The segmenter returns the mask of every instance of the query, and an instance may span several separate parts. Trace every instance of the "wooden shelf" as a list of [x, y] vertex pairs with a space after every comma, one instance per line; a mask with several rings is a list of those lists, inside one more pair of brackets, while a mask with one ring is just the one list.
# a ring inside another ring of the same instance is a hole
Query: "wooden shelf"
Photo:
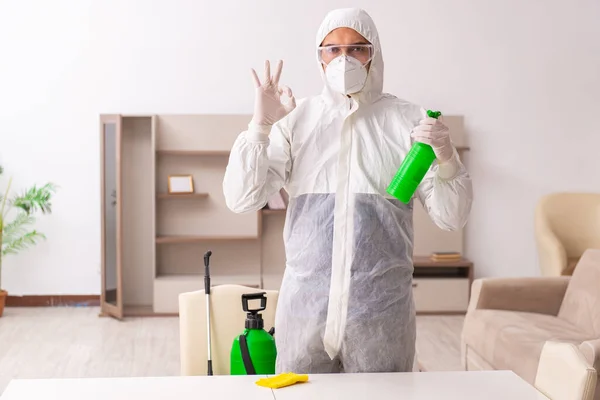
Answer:
[[157, 194], [157, 199], [195, 199], [206, 198], [210, 195], [207, 193], [188, 193], [182, 194], [161, 193]]
[[287, 211], [287, 209], [262, 209], [261, 212], [265, 215], [285, 215]]
[[224, 240], [222, 241], [239, 240], [257, 240], [258, 238], [254, 236], [208, 236], [178, 235], [170, 235], [166, 236], [160, 236], [156, 237], [156, 244], [169, 244], [192, 243], [205, 241]]
[[157, 154], [160, 155], [183, 156], [230, 156], [230, 150], [157, 150]]
[[[259, 287], [260, 283], [256, 275], [210, 275], [211, 283], [211, 287], [226, 284], [233, 284], [252, 287]], [[204, 274], [167, 274], [165, 275], [159, 275], [154, 279], [162, 282], [185, 283], [200, 283], [204, 289]]]
[[[157, 150], [158, 155], [184, 156], [229, 156], [231, 151], [227, 150]], [[458, 146], [455, 148], [459, 151], [469, 151], [471, 147], [467, 146]]]
[[416, 267], [446, 267], [450, 268], [463, 267], [470, 267], [474, 264], [472, 262], [464, 258], [454, 261], [435, 261], [428, 256], [414, 256], [413, 259], [413, 265]]

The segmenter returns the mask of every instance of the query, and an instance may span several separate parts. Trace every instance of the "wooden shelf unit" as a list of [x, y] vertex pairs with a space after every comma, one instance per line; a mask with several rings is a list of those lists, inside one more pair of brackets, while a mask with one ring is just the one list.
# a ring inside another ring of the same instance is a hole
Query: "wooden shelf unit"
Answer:
[[[213, 285], [234, 284], [279, 290], [285, 268], [285, 252], [282, 235], [287, 211], [264, 209], [253, 213], [235, 214], [226, 208], [222, 186], [223, 177], [233, 143], [241, 131], [246, 128], [251, 115], [102, 115], [100, 119], [102, 168], [101, 182], [102, 196], [102, 314], [118, 318], [147, 315], [176, 315], [178, 311], [178, 294], [203, 289], [203, 254], [211, 249], [211, 280]], [[456, 262], [435, 262], [427, 257], [415, 257], [414, 294], [418, 313], [452, 313], [465, 311], [474, 267], [467, 259]], [[416, 201], [414, 209], [414, 254], [429, 254], [435, 251], [463, 251], [463, 232], [443, 232], [433, 223], [420, 204]], [[169, 194], [167, 188], [168, 175], [192, 175], [196, 194]], [[458, 140], [454, 139], [460, 151], [469, 150]]]
[[162, 156], [218, 156], [230, 156], [230, 150], [157, 150], [157, 155]]
[[413, 292], [417, 314], [464, 314], [467, 310], [473, 278], [473, 263], [464, 258], [454, 261], [434, 261], [430, 257], [416, 256], [413, 260], [414, 269], [413, 276]]
[[160, 236], [156, 238], [156, 244], [171, 244], [192, 243], [206, 241], [228, 241], [251, 240], [257, 240], [257, 237], [253, 236]]
[[181, 194], [163, 193], [159, 193], [158, 195], [157, 193], [157, 198], [161, 200], [184, 200], [184, 199], [188, 200], [193, 199], [203, 199], [208, 197], [210, 195], [207, 193], [189, 193]]
[[[143, 315], [172, 315], [178, 313], [178, 293], [203, 289], [203, 254], [210, 249], [215, 253], [211, 260], [212, 285], [232, 283], [257, 287], [261, 285], [260, 246], [261, 212], [237, 214], [230, 211], [225, 204], [222, 186], [223, 176], [234, 140], [246, 126], [251, 117], [247, 115], [140, 115], [130, 116], [117, 114], [100, 116], [102, 171], [102, 313], [118, 318]], [[192, 175], [196, 193], [184, 194], [168, 193], [168, 177], [173, 175]]]

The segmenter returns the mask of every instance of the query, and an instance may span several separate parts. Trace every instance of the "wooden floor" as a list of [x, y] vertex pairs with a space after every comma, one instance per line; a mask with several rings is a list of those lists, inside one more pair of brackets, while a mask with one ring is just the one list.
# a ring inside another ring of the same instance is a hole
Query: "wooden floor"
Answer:
[[[0, 395], [12, 378], [57, 378], [90, 377], [168, 376], [179, 374], [179, 336], [178, 317], [154, 318], [132, 318], [121, 322], [108, 318], [98, 318], [98, 308], [6, 308], [4, 317], [0, 318]], [[420, 364], [428, 371], [441, 370], [460, 370], [460, 349], [459, 345], [463, 316], [419, 316], [418, 321], [417, 351]]]

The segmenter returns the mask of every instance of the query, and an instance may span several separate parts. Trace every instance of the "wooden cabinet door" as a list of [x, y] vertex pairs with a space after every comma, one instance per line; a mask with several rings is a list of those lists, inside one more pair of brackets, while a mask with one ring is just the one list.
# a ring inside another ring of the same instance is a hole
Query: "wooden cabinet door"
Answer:
[[101, 140], [101, 201], [102, 205], [101, 216], [101, 249], [102, 269], [101, 286], [101, 313], [110, 316], [121, 320], [123, 316], [122, 269], [122, 206], [121, 189], [122, 121], [120, 115], [103, 115], [100, 122]]

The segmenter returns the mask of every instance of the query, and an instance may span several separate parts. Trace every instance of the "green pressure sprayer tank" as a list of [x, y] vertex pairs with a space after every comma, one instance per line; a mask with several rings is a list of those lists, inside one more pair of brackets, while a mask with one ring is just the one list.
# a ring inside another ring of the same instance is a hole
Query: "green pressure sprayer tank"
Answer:
[[[404, 203], [408, 204], [436, 157], [434, 152], [430, 145], [419, 142], [415, 142], [394, 177], [387, 189], [387, 193], [398, 199]], [[428, 110], [427, 114], [429, 117], [438, 119], [442, 112]]]
[[[264, 323], [262, 316], [259, 312], [265, 310], [267, 301], [266, 295], [263, 291], [262, 293], [248, 294], [242, 295], [242, 306], [247, 315], [244, 332], [235, 338], [231, 349], [230, 358], [230, 375], [258, 375], [275, 374], [275, 365], [277, 353], [274, 337], [274, 327], [268, 332], [264, 330]], [[259, 308], [255, 309], [249, 309], [248, 300], [260, 300], [261, 304]]]

